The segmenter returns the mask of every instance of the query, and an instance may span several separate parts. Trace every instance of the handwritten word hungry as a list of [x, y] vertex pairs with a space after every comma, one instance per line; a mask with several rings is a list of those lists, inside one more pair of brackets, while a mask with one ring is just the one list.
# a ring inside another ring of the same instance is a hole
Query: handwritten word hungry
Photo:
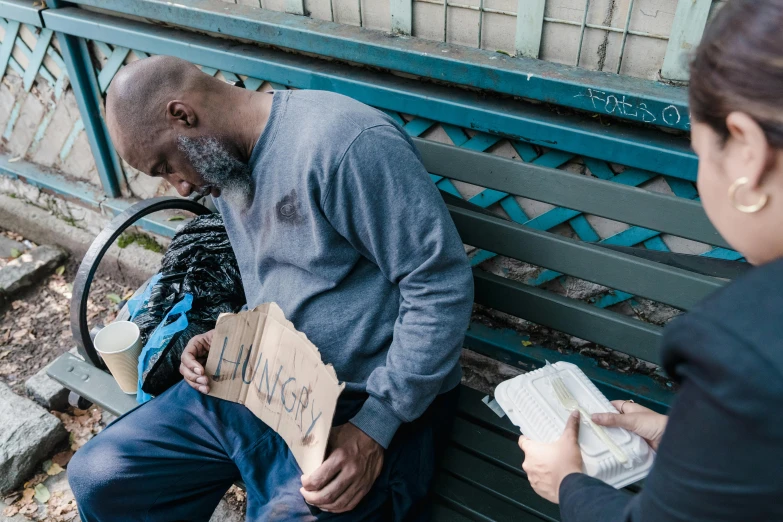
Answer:
[[[249, 345], [243, 361], [244, 345], [240, 345], [237, 360], [226, 359], [225, 354], [229, 339], [226, 335], [222, 344], [221, 353], [217, 367], [211, 379], [217, 382], [236, 379], [241, 367], [241, 380], [252, 387], [260, 401], [265, 401], [267, 405], [271, 405], [280, 382], [279, 398], [283, 408], [290, 414], [296, 409], [294, 419], [303, 435], [302, 440], [306, 442], [318, 421], [322, 416], [322, 410], [315, 414], [315, 397], [310, 402], [310, 389], [306, 386], [298, 387], [296, 378], [290, 374], [284, 364], [279, 364], [273, 379], [270, 384], [271, 373], [269, 369], [270, 360], [264, 357], [263, 353], [258, 353], [255, 366], [248, 375], [248, 368], [251, 357], [253, 346]], [[310, 416], [308, 429], [304, 431], [305, 414], [304, 409], [308, 409]], [[263, 368], [260, 374], [258, 370], [263, 360]], [[229, 367], [227, 373], [225, 366]]]

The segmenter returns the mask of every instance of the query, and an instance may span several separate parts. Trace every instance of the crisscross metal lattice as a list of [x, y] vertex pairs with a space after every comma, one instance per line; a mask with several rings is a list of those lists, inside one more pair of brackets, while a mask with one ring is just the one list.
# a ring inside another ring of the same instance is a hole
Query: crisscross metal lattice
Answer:
[[[0, 18], [0, 71], [2, 76], [10, 72], [16, 73], [22, 80], [23, 92], [30, 93], [37, 80], [46, 82], [53, 92], [53, 98], [46, 101], [46, 110], [38, 124], [31, 144], [25, 153], [31, 155], [38, 150], [51, 123], [58, 103], [62, 98], [68, 84], [66, 68], [61, 55], [56, 47], [52, 31], [31, 26], [12, 20]], [[24, 94], [16, 97], [2, 134], [6, 141], [10, 139], [18, 122], [25, 99]], [[62, 161], [66, 159], [77, 136], [84, 127], [80, 118], [73, 122], [71, 130], [58, 155]]]

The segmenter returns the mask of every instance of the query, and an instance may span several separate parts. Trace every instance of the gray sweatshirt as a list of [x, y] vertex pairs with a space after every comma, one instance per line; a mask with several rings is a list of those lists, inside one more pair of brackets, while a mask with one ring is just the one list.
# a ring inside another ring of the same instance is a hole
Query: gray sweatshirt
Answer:
[[346, 391], [367, 392], [370, 396], [350, 422], [386, 448], [402, 422], [410, 422], [421, 415], [437, 395], [453, 389], [460, 381], [459, 355], [472, 308], [474, 282], [463, 246], [444, 204], [406, 133], [384, 113], [341, 95], [320, 91], [275, 91], [269, 120], [249, 159], [255, 184], [253, 201], [247, 209], [233, 208], [220, 198], [216, 200], [236, 254], [249, 307], [274, 300], [289, 318], [319, 349], [325, 362], [334, 365], [338, 378], [346, 383]]

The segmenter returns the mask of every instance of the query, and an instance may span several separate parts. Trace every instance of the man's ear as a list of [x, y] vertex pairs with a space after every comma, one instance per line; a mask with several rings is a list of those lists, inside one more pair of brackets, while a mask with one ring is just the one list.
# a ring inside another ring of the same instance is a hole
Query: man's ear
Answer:
[[187, 128], [194, 128], [197, 124], [197, 117], [195, 112], [191, 106], [184, 102], [176, 100], [168, 102], [166, 109], [166, 116], [167, 120], [175, 125]]
[[738, 154], [743, 167], [742, 171], [736, 173], [736, 177], [747, 177], [749, 181], [748, 188], [753, 190], [760, 185], [763, 180], [764, 175], [770, 168], [770, 162], [774, 160], [774, 155], [763, 130], [757, 122], [746, 113], [736, 111], [729, 114], [726, 119], [726, 125], [729, 132], [727, 147], [732, 149], [733, 153]]

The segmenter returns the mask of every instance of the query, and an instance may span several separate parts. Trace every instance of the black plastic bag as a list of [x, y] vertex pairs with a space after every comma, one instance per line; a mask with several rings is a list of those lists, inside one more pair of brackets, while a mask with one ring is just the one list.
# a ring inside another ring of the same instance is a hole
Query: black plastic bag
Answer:
[[[194, 336], [212, 330], [220, 313], [237, 313], [246, 302], [238, 266], [225, 229], [222, 218], [218, 213], [198, 217], [185, 225], [174, 237], [162, 260], [160, 278], [152, 289], [149, 299], [133, 320], [139, 327], [145, 346], [150, 335], [165, 317], [169, 310], [188, 293], [193, 297], [192, 308], [185, 314], [189, 325], [184, 330], [173, 336], [165, 347], [153, 355], [142, 375], [142, 391], [157, 396], [183, 378], [179, 373], [180, 357], [189, 340]], [[167, 317], [168, 323], [176, 320], [178, 316]]]

